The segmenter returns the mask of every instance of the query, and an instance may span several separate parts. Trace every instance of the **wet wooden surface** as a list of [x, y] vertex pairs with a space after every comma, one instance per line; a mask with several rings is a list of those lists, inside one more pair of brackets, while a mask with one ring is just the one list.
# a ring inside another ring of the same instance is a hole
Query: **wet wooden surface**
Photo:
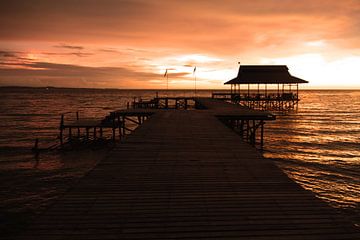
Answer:
[[303, 189], [291, 180], [269, 160], [264, 159], [255, 149], [241, 141], [240, 137], [215, 118], [212, 111], [206, 110], [165, 110], [158, 111], [121, 144], [117, 145], [113, 151], [55, 204], [30, 226], [18, 239], [202, 239], [360, 239], [360, 235], [350, 223], [345, 220], [312, 193]]

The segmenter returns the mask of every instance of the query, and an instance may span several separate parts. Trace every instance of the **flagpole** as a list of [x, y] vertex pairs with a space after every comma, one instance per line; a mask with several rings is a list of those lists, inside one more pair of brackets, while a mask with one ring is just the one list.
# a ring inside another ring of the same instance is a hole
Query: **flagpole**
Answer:
[[195, 98], [197, 94], [196, 78], [196, 71], [195, 73]]
[[194, 77], [194, 94], [195, 98], [197, 94], [197, 90], [196, 79], [197, 81], [196, 76], [196, 66], [195, 66], [193, 71]]
[[165, 78], [166, 76], [166, 96], [168, 96], [168, 69], [166, 69], [164, 76]]

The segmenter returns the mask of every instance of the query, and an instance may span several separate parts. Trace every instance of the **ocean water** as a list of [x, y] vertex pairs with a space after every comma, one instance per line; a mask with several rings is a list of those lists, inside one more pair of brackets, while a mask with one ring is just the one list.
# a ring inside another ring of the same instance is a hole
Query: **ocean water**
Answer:
[[300, 95], [301, 99], [297, 111], [277, 116], [277, 121], [266, 123], [266, 144], [264, 156], [272, 159], [293, 179], [305, 188], [314, 192], [331, 205], [349, 214], [359, 226], [360, 220], [360, 91], [336, 91], [323, 91], [302, 91]]
[[[155, 96], [156, 91], [144, 90], [108, 90], [64, 89], [0, 88], [0, 180], [3, 184], [1, 188], [0, 208], [12, 209], [17, 212], [28, 211], [39, 211], [87, 171], [93, 167], [103, 154], [102, 150], [96, 151], [48, 152], [36, 156], [30, 151], [37, 137], [40, 142], [40, 147], [57, 141], [60, 114], [65, 113], [66, 118], [73, 118], [78, 110], [81, 117], [103, 117], [113, 110], [126, 108], [126, 104], [136, 98], [150, 99]], [[286, 114], [278, 114], [276, 121], [266, 123], [264, 156], [273, 161], [291, 177], [305, 188], [311, 190], [331, 205], [344, 212], [356, 223], [360, 223], [360, 111], [360, 91], [330, 91], [300, 91], [301, 100], [297, 110]], [[193, 91], [159, 91], [160, 96], [195, 96]], [[204, 90], [197, 92], [197, 96], [210, 97], [212, 91]]]

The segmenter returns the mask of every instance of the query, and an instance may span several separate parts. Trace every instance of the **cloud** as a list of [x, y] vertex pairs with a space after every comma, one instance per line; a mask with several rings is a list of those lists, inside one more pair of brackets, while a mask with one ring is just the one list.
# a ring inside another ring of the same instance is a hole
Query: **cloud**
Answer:
[[81, 57], [86, 57], [94, 55], [93, 53], [77, 52], [68, 52], [64, 53], [56, 52], [42, 52], [41, 54], [45, 55], [54, 56], [72, 56], [70, 55], [74, 56]]
[[[334, 40], [351, 38], [358, 32], [360, 22], [358, 1], [350, 0], [337, 1], [323, 0], [316, 1], [310, 0], [298, 1], [282, 0], [280, 5], [278, 0], [246, 1], [235, 0], [219, 1], [211, 0], [189, 1], [158, 1], [138, 0], [134, 1], [122, 0], [105, 0], [100, 2], [93, 0], [85, 0], [74, 1], [66, 0], [59, 2], [41, 0], [33, 1], [21, 1], [15, 0], [0, 3], [0, 39], [11, 40], [57, 41], [135, 46], [142, 47], [160, 47], [187, 49], [189, 51], [202, 51], [226, 54], [239, 54], [259, 48], [296, 46], [299, 41], [308, 41], [325, 38], [329, 38]], [[57, 47], [75, 50], [83, 50], [83, 46], [63, 44]], [[346, 44], [346, 41], [338, 41], [338, 44]], [[354, 39], [351, 43], [358, 44]]]
[[103, 48], [98, 50], [101, 52], [110, 53], [121, 53], [121, 52], [115, 49], [109, 48]]
[[55, 45], [52, 47], [68, 50], [74, 51], [77, 50], [79, 51], [73, 52], [45, 52], [42, 54], [49, 55], [64, 55], [62, 56], [69, 55], [73, 55], [79, 57], [85, 57], [93, 55], [93, 53], [86, 52], [82, 52], [82, 50], [85, 50], [85, 47], [78, 45], [60, 44], [59, 45]]
[[[152, 80], [163, 79], [163, 74], [157, 74], [149, 72], [144, 72], [122, 67], [93, 67], [65, 64], [60, 64], [45, 62], [34, 62], [30, 63], [25, 63], [11, 64], [17, 68], [11, 67], [12, 68], [0, 64], [0, 85], [8, 85], [15, 80], [17, 81], [18, 85], [28, 85], [35, 82], [44, 85], [75, 87], [117, 87], [130, 88], [138, 85], [133, 82], [138, 82], [139, 87]], [[175, 73], [171, 76], [174, 78], [180, 78], [186, 75], [188, 73]], [[131, 81], [132, 85], [129, 84]]]
[[18, 56], [19, 52], [11, 51], [0, 51], [0, 57], [7, 58], [14, 58]]
[[60, 45], [56, 45], [53, 47], [59, 48], [63, 48], [73, 50], [82, 50], [85, 48], [82, 46], [72, 45], [62, 44]]
[[[0, 50], [0, 63], [1, 61], [3, 65], [6, 64], [12, 65], [11, 64], [11, 63], [15, 63], [16, 64], [20, 62], [26, 62], [34, 60], [30, 58], [29, 58], [25, 52], [15, 51]], [[0, 66], [1, 68], [1, 63]]]

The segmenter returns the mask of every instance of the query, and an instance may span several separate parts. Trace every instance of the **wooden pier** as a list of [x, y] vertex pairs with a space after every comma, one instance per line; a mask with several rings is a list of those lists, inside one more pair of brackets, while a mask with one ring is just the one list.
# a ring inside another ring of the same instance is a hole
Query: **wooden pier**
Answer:
[[[271, 117], [266, 113], [246, 110], [240, 107], [209, 99], [197, 99], [197, 104], [203, 106], [202, 110], [148, 109], [130, 110], [133, 114], [148, 113], [150, 117], [120, 144], [101, 162], [23, 232], [15, 239], [30, 239], [43, 240], [54, 239], [236, 239], [256, 239], [260, 240], [289, 239], [360, 239], [359, 231], [349, 222], [339, 215], [330, 207], [290, 179], [271, 161], [263, 158], [260, 153], [243, 141], [239, 135], [220, 121], [221, 116], [237, 117], [239, 121], [254, 118], [258, 119]], [[128, 110], [118, 112], [119, 116]]]
[[[140, 111], [128, 109], [129, 110], [121, 110], [112, 112], [107, 116], [102, 119], [80, 119], [78, 113], [76, 113], [76, 119], [74, 120], [65, 121], [64, 113], [61, 116], [59, 131], [60, 146], [64, 144], [65, 141], [70, 142], [74, 139], [78, 139], [83, 137], [87, 140], [95, 140], [99, 138], [103, 138], [103, 131], [106, 129], [110, 129], [112, 134], [111, 137], [114, 142], [116, 141], [116, 130], [118, 130], [118, 139], [120, 140], [128, 134], [132, 133], [136, 127], [141, 125], [147, 118], [153, 114], [153, 111], [142, 110]], [[137, 126], [132, 128], [128, 126], [128, 123]], [[77, 130], [74, 135], [73, 130]]]
[[[78, 111], [76, 114], [76, 119], [65, 121], [65, 114], [62, 114], [61, 117], [59, 129], [59, 134], [60, 146], [67, 142], [71, 141], [76, 138], [79, 139], [83, 135], [86, 140], [92, 139], [96, 140], [98, 137], [101, 138], [103, 137], [103, 131], [106, 129], [111, 129], [112, 135], [112, 139], [115, 140], [115, 130], [121, 126], [121, 122], [117, 121], [118, 120], [114, 118], [98, 119], [80, 119]], [[72, 132], [75, 131], [76, 133]]]

